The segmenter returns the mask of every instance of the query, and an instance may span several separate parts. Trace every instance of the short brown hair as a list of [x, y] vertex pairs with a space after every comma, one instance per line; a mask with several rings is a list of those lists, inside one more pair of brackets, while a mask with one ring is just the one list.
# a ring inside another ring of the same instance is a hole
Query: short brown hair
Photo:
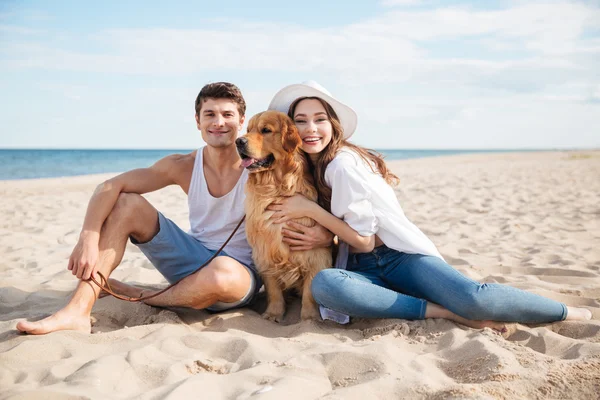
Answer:
[[206, 85], [202, 88], [195, 101], [195, 111], [197, 115], [199, 115], [202, 105], [208, 98], [219, 99], [230, 99], [238, 105], [238, 110], [241, 116], [245, 116], [246, 106], [245, 101], [239, 88], [232, 83], [224, 82], [214, 82]]

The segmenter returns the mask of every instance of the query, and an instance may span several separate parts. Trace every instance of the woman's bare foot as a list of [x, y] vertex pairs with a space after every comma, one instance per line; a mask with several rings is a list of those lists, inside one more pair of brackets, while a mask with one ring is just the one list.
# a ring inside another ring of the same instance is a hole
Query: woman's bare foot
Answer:
[[428, 302], [426, 311], [425, 318], [442, 318], [450, 320], [475, 329], [479, 329], [490, 328], [500, 333], [506, 333], [508, 329], [507, 328], [506, 323], [501, 322], [484, 320], [485, 321], [475, 320], [470, 320], [462, 317], [436, 304]]
[[79, 313], [66, 308], [63, 308], [54, 314], [39, 321], [32, 322], [26, 321], [18, 321], [16, 328], [21, 332], [30, 334], [39, 335], [62, 330], [72, 330], [87, 333], [91, 333], [91, 327], [90, 316]]
[[567, 315], [565, 319], [565, 320], [578, 321], [585, 320], [589, 320], [593, 317], [591, 311], [585, 308], [569, 307], [567, 307]]
[[457, 316], [459, 318], [457, 319], [448, 318], [456, 322], [469, 327], [477, 329], [490, 328], [500, 333], [506, 333], [508, 330], [506, 323], [502, 322], [485, 320], [479, 321], [465, 319]]

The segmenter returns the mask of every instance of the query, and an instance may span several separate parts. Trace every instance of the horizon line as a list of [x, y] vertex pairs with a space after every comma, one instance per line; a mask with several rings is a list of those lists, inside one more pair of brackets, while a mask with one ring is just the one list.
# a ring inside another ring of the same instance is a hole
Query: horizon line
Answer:
[[[377, 151], [464, 151], [551, 151], [574, 150], [600, 150], [600, 146], [596, 147], [577, 146], [569, 147], [515, 147], [514, 148], [506, 147], [474, 148], [463, 147], [451, 148], [372, 148], [368, 148]], [[198, 149], [196, 148], [113, 148], [108, 147], [104, 148], [90, 148], [86, 147], [78, 148], [66, 148], [59, 147], [55, 148], [49, 147], [40, 148], [34, 147], [0, 147], [0, 151], [21, 151], [25, 150], [48, 151], [180, 151], [178, 150], [193, 151]]]

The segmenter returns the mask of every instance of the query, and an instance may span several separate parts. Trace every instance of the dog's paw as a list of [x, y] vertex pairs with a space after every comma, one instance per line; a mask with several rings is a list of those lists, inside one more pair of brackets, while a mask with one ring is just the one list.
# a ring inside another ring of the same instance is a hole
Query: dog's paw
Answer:
[[278, 323], [280, 323], [283, 319], [283, 313], [272, 313], [268, 311], [266, 311], [266, 312], [262, 314], [262, 318]]
[[314, 307], [303, 307], [301, 311], [301, 318], [303, 321], [307, 320], [320, 321], [321, 319], [319, 311]]

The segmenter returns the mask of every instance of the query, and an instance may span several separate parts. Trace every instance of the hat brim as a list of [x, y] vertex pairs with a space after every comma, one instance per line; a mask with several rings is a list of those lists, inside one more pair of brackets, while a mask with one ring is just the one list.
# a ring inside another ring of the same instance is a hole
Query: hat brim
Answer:
[[327, 102], [333, 108], [339, 119], [343, 129], [344, 139], [348, 139], [355, 132], [357, 125], [357, 114], [352, 108], [340, 102], [334, 98], [319, 90], [310, 86], [302, 84], [294, 84], [285, 87], [275, 94], [268, 108], [270, 110], [275, 110], [283, 112], [287, 114], [292, 103], [297, 99], [305, 97], [317, 97]]

